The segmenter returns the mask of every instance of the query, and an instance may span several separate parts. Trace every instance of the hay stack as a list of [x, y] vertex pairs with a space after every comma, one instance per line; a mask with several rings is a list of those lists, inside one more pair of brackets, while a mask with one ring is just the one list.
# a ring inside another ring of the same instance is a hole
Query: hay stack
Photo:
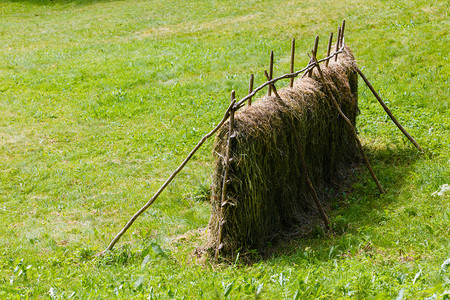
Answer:
[[[208, 248], [214, 250], [220, 246], [222, 255], [232, 257], [238, 251], [242, 252], [251, 249], [263, 249], [275, 235], [291, 232], [300, 225], [305, 215], [316, 209], [309, 195], [292, 131], [292, 120], [299, 135], [309, 174], [315, 186], [319, 191], [331, 185], [331, 181], [341, 180], [346, 169], [358, 159], [356, 143], [349, 130], [348, 126], [340, 116], [327, 97], [325, 89], [315, 69], [312, 78], [306, 77], [297, 80], [292, 88], [281, 89], [278, 93], [282, 99], [266, 96], [236, 113], [235, 120], [235, 136], [231, 145], [231, 158], [227, 196], [227, 205], [221, 207], [221, 198], [228, 132], [228, 123], [224, 124], [217, 135], [214, 150], [216, 161], [211, 197], [212, 206], [208, 232]], [[355, 70], [355, 61], [350, 49], [346, 47], [344, 53], [340, 55], [337, 62], [332, 59], [327, 69], [322, 63], [323, 73], [344, 113], [355, 124], [358, 111], [357, 100], [357, 74]], [[219, 230], [220, 209], [223, 209], [222, 245], [218, 242]]]

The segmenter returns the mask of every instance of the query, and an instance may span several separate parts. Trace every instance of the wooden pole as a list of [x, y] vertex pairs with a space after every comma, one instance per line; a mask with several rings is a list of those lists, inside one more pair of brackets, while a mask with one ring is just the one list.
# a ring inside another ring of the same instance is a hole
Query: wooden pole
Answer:
[[[267, 80], [271, 80], [273, 77], [273, 66], [274, 54], [272, 50], [270, 54], [269, 72], [269, 78], [271, 78]], [[271, 96], [271, 93], [272, 87], [273, 86], [269, 85], [268, 92], [268, 96]]]
[[318, 46], [319, 40], [319, 36], [316, 36], [314, 44], [314, 48], [313, 52], [316, 57], [317, 57]]
[[303, 78], [309, 75], [310, 71], [314, 68], [314, 64], [311, 62], [313, 62], [310, 55], [307, 52], [308, 57], [310, 57], [310, 61], [309, 61], [307, 66], [306, 69], [305, 74], [304, 72], [300, 78]]
[[133, 215], [133, 216], [116, 236], [110, 243], [106, 249], [98, 253], [97, 252], [97, 256], [105, 254], [108, 251], [112, 249], [117, 242], [122, 236], [131, 226], [134, 222], [147, 208], [151, 206], [162, 192], [171, 182], [175, 177], [184, 167], [187, 163], [207, 139], [213, 135], [226, 121], [230, 115], [231, 111], [234, 110], [235, 102], [234, 100], [229, 106], [225, 112], [224, 116], [217, 126], [212, 129], [209, 133], [202, 137], [202, 138], [181, 164], [169, 177], [154, 195], [140, 210]]
[[[332, 43], [333, 37], [333, 32], [330, 33], [330, 34], [328, 46], [327, 51], [327, 57], [329, 57], [331, 52]], [[328, 67], [329, 62], [329, 58], [328, 58], [325, 63], [325, 66]]]
[[[338, 35], [336, 45], [336, 52], [341, 48], [340, 47], [340, 43], [339, 45], [340, 42], [341, 32], [341, 27], [339, 27], [338, 30]], [[336, 62], [338, 57], [338, 56], [337, 52], [336, 54], [335, 59]]]
[[296, 128], [292, 119], [291, 120], [291, 125], [298, 152], [300, 159], [302, 170], [305, 176], [308, 187], [313, 198], [315, 204], [327, 229], [330, 229], [330, 222], [321, 204], [313, 184], [309, 176], [309, 175], [301, 146], [299, 137]]
[[[294, 73], [294, 65], [295, 47], [295, 38], [292, 39], [291, 50], [291, 57], [290, 72], [293, 73]], [[290, 82], [290, 86], [292, 89], [294, 81], [294, 77], [291, 77]]]
[[[254, 78], [254, 74], [252, 74], [250, 75], [249, 88], [249, 94], [251, 94], [253, 90]], [[248, 106], [251, 106], [252, 102], [252, 97], [248, 98]]]
[[[269, 85], [273, 91], [276, 97], [280, 99], [281, 99], [281, 98], [277, 92], [277, 90], [274, 83], [270, 83], [270, 85]], [[264, 73], [269, 83], [270, 79], [270, 78], [267, 72], [267, 70], [265, 70]]]
[[363, 160], [370, 173], [376, 184], [381, 194], [385, 193], [374, 172], [370, 165], [370, 164], [366, 156], [361, 143], [354, 127], [350, 120], [346, 116], [342, 111], [339, 106], [339, 105], [333, 95], [330, 88], [325, 80], [325, 79], [321, 70], [320, 65], [317, 61], [316, 57], [313, 54], [313, 58], [316, 63], [317, 69], [319, 73], [322, 83], [325, 87], [326, 91], [331, 99], [333, 104], [338, 111], [342, 118], [346, 121], [349, 126], [354, 137], [357, 142], [358, 146], [363, 157]]
[[366, 77], [359, 68], [356, 68], [356, 69], [358, 73], [364, 81], [383, 108], [388, 115], [395, 124], [402, 132], [414, 145], [419, 151], [424, 152], [424, 151], [419, 145], [413, 138], [403, 127], [397, 120], [381, 98], [370, 83]]
[[341, 30], [340, 41], [339, 43], [341, 48], [344, 44], [344, 38], [345, 24], [345, 20], [343, 20]]
[[[234, 136], [233, 134], [234, 126], [234, 108], [230, 109], [229, 128], [227, 146], [226, 152], [225, 161], [222, 189], [220, 209], [219, 220], [219, 227], [217, 247], [216, 249], [215, 256], [216, 260], [218, 258], [219, 252], [223, 247], [222, 239], [223, 225], [225, 223], [224, 216], [224, 207], [227, 203], [227, 192], [229, 172], [229, 167], [231, 152], [231, 143]], [[231, 102], [234, 103], [236, 102], [234, 89], [231, 93]]]
[[[313, 51], [312, 51], [315, 56], [317, 55], [318, 45], [319, 40], [319, 36], [316, 36], [314, 43]], [[312, 76], [313, 68], [308, 72], [308, 76], [310, 77]]]

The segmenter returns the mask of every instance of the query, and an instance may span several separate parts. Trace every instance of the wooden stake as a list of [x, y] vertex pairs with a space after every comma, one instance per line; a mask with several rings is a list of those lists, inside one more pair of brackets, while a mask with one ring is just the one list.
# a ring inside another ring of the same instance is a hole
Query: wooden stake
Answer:
[[[317, 55], [318, 45], [319, 40], [319, 36], [316, 36], [313, 49], [313, 56], [316, 56]], [[313, 68], [308, 72], [308, 76], [310, 77], [312, 76]]]
[[[219, 227], [217, 247], [216, 249], [215, 256], [216, 260], [218, 258], [219, 252], [223, 247], [222, 238], [223, 225], [225, 221], [224, 218], [224, 212], [223, 214], [224, 207], [227, 203], [227, 191], [229, 172], [229, 165], [231, 153], [231, 144], [233, 136], [234, 124], [234, 107], [230, 111], [229, 128], [227, 146], [226, 154], [224, 164], [225, 164], [224, 169], [223, 181], [221, 199], [219, 218]], [[236, 102], [234, 89], [231, 93], [231, 102], [234, 103]]]
[[364, 81], [383, 108], [388, 115], [395, 124], [402, 132], [414, 145], [419, 151], [424, 152], [424, 151], [419, 145], [412, 137], [403, 127], [397, 120], [393, 115], [390, 110], [386, 105], [378, 94], [365, 76], [359, 68], [356, 68], [356, 69], [358, 73]]
[[312, 61], [311, 56], [308, 52], [307, 55], [310, 59], [310, 61], [308, 63], [307, 67], [305, 68], [305, 72], [302, 74], [300, 78], [303, 78], [307, 76], [314, 68], [313, 59]]
[[314, 44], [314, 51], [313, 49], [314, 56], [318, 57], [317, 56], [318, 46], [319, 40], [319, 36], [316, 36]]
[[[254, 74], [252, 74], [250, 75], [249, 88], [249, 94], [251, 94], [253, 90], [254, 76]], [[248, 106], [251, 106], [252, 102], [252, 97], [248, 98]]]
[[357, 142], [358, 146], [363, 157], [363, 160], [370, 173], [376, 184], [381, 194], [385, 193], [374, 172], [370, 165], [370, 164], [366, 156], [361, 143], [354, 127], [352, 123], [351, 122], [342, 111], [332, 93], [330, 88], [325, 80], [319, 64], [315, 56], [313, 56], [313, 58], [316, 63], [317, 68], [323, 85], [324, 85], [329, 97], [332, 101], [333, 104], [338, 111], [342, 118], [346, 121], [349, 126], [354, 137]]
[[[327, 57], [329, 57], [330, 56], [332, 44], [333, 36], [333, 32], [330, 33], [330, 34], [328, 46], [327, 51]], [[329, 62], [329, 58], [326, 61], [325, 66], [328, 67]]]
[[[274, 83], [270, 83], [269, 86], [273, 91], [276, 97], [280, 99], [281, 99], [281, 98], [277, 92], [277, 90]], [[271, 80], [266, 70], [265, 69], [264, 73], [268, 81], [270, 81]]]
[[[295, 38], [292, 39], [291, 50], [291, 57], [290, 72], [291, 74], [294, 73], [294, 65], [295, 47]], [[291, 77], [290, 82], [290, 86], [292, 89], [294, 81], [294, 77]]]
[[344, 44], [344, 38], [345, 24], [345, 20], [343, 20], [341, 30], [340, 41], [339, 43], [341, 48]]
[[[339, 27], [338, 30], [338, 35], [336, 45], [336, 52], [340, 49], [340, 43], [339, 45], [341, 33], [341, 27]], [[338, 55], [338, 53], [336, 53], [335, 60], [336, 61], [337, 61]]]
[[[273, 51], [271, 51], [270, 56], [269, 73], [269, 75], [270, 81], [273, 77], [273, 65], [274, 55]], [[268, 92], [268, 96], [271, 96], [271, 92], [272, 88], [269, 84]]]

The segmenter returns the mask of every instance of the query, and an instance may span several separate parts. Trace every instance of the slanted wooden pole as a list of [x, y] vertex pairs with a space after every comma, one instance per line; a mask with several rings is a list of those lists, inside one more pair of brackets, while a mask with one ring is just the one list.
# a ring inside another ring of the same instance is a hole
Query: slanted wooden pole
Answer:
[[378, 188], [381, 194], [385, 193], [374, 172], [370, 165], [370, 164], [366, 156], [361, 143], [359, 139], [358, 135], [352, 123], [351, 122], [342, 111], [338, 103], [334, 97], [329, 86], [326, 81], [321, 70], [320, 65], [317, 60], [313, 53], [313, 60], [314, 60], [322, 82], [330, 99], [331, 99], [333, 104], [338, 111], [342, 118], [346, 121], [349, 126], [354, 137], [357, 142], [358, 146], [363, 157], [363, 160], [370, 173]]
[[163, 191], [171, 182], [175, 177], [184, 167], [197, 151], [204, 143], [207, 139], [213, 135], [217, 130], [219, 130], [229, 117], [232, 110], [234, 110], [235, 101], [232, 102], [227, 109], [222, 119], [209, 133], [202, 137], [202, 138], [194, 148], [188, 155], [181, 164], [169, 177], [154, 195], [139, 211], [135, 213], [132, 217], [122, 229], [110, 243], [106, 249], [96, 254], [98, 256], [102, 255], [111, 250], [117, 242], [122, 236], [132, 225], [137, 218], [149, 207], [155, 202], [158, 197]]
[[[338, 30], [338, 35], [336, 45], [336, 52], [340, 49], [340, 43], [341, 31], [341, 27], [339, 27]], [[336, 61], [337, 61], [338, 55], [338, 53], [336, 53], [335, 60]]]
[[[269, 72], [269, 79], [270, 81], [273, 77], [273, 68], [274, 54], [272, 50], [270, 54]], [[268, 96], [271, 96], [272, 87], [273, 86], [269, 85], [268, 92]]]
[[[254, 74], [252, 74], [250, 75], [249, 86], [249, 94], [251, 94], [253, 90], [254, 78]], [[252, 97], [249, 97], [248, 100], [248, 106], [251, 106], [252, 102]]]
[[[291, 57], [290, 72], [291, 74], [294, 73], [294, 65], [295, 47], [295, 38], [292, 39], [291, 50]], [[290, 82], [290, 87], [293, 87], [294, 79], [294, 77], [291, 77]]]
[[424, 151], [419, 145], [413, 138], [403, 127], [397, 120], [381, 98], [375, 90], [371, 84], [366, 77], [359, 68], [356, 68], [356, 69], [358, 73], [364, 81], [383, 108], [388, 115], [395, 124], [402, 132], [414, 145], [419, 151], [424, 152]]
[[[332, 43], [333, 37], [333, 32], [331, 32], [330, 35], [328, 44], [327, 53], [327, 57], [329, 57], [331, 52]], [[329, 62], [329, 58], [328, 58], [325, 63], [325, 66], [328, 67]]]
[[309, 176], [304, 156], [297, 131], [294, 123], [292, 119], [291, 120], [291, 125], [296, 145], [297, 149], [300, 159], [302, 170], [306, 179], [306, 182], [309, 189], [311, 195], [325, 225], [327, 229], [330, 229], [330, 222], [321, 204], [313, 184]]
[[[229, 181], [229, 168], [231, 153], [231, 144], [234, 137], [234, 112], [235, 110], [234, 107], [230, 110], [229, 127], [227, 146], [224, 164], [224, 171], [222, 189], [221, 199], [221, 203], [219, 209], [220, 210], [219, 217], [219, 228], [217, 246], [215, 254], [215, 258], [217, 259], [220, 251], [223, 247], [222, 239], [223, 225], [225, 223], [224, 214], [224, 208], [227, 204], [227, 189]], [[236, 102], [234, 89], [231, 93], [231, 102], [234, 103]]]

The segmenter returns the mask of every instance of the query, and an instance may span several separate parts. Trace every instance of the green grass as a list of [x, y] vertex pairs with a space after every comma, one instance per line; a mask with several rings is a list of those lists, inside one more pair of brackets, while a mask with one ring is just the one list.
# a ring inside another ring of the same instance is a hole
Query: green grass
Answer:
[[[450, 297], [449, 271], [442, 263], [450, 257], [450, 196], [430, 196], [450, 180], [449, 45], [449, 1], [443, 1], [286, 1], [138, 1], [11, 1], [0, 3], [0, 299], [102, 299], [231, 298], [296, 299], [319, 298], [395, 298], [403, 293], [403, 298]], [[155, 203], [126, 234], [113, 252], [100, 259], [92, 255], [104, 248], [131, 216], [148, 200], [204, 134], [218, 122], [229, 103], [229, 93], [234, 88], [240, 98], [246, 93], [249, 73], [255, 73], [257, 84], [262, 83], [270, 50], [275, 52], [275, 75], [288, 72], [290, 39], [297, 38], [297, 67], [305, 66], [316, 34], [321, 36], [320, 50], [323, 55], [328, 33], [335, 30], [343, 18], [347, 20], [346, 43], [352, 48], [363, 71], [403, 125], [428, 153], [420, 156], [388, 118], [367, 89], [361, 83], [358, 128], [376, 173], [388, 193], [380, 197], [367, 171], [362, 167], [351, 189], [335, 198], [330, 217], [336, 227], [336, 234], [326, 236], [319, 230], [307, 238], [289, 242], [268, 258], [251, 265], [241, 263], [218, 265], [198, 260], [192, 252], [200, 244], [209, 216], [209, 204], [199, 200], [210, 183], [212, 170], [211, 140], [207, 143]]]

